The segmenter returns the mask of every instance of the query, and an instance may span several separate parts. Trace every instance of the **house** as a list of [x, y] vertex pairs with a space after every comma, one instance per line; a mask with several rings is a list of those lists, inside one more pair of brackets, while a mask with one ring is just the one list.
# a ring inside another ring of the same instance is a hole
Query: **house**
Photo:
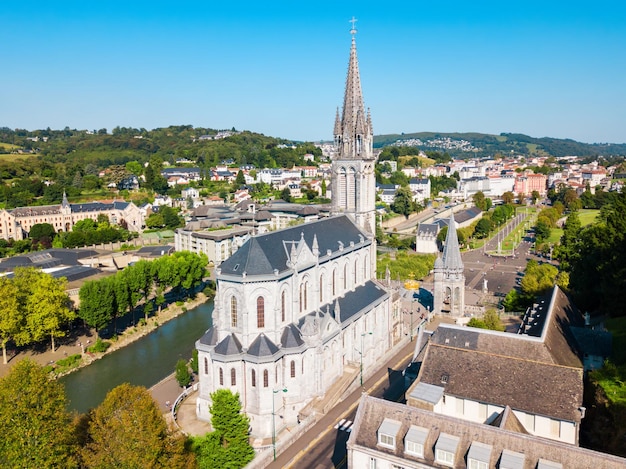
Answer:
[[626, 467], [626, 459], [561, 442], [535, 436], [526, 432], [510, 407], [505, 407], [490, 424], [470, 421], [450, 415], [442, 415], [429, 410], [383, 400], [364, 394], [361, 399], [347, 444], [348, 468], [389, 469], [407, 468], [502, 469], [584, 469], [592, 468], [615, 469]]

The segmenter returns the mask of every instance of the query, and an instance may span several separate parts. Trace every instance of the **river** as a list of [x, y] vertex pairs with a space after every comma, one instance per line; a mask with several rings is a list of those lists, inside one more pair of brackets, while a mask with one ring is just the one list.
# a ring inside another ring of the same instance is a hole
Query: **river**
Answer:
[[158, 327], [155, 331], [120, 349], [60, 379], [65, 386], [70, 409], [83, 413], [90, 409], [99, 405], [110, 390], [122, 383], [145, 386], [149, 388], [173, 372], [177, 361], [181, 358], [188, 360], [191, 356], [195, 343], [211, 325], [211, 317], [213, 309], [213, 300], [196, 307]]

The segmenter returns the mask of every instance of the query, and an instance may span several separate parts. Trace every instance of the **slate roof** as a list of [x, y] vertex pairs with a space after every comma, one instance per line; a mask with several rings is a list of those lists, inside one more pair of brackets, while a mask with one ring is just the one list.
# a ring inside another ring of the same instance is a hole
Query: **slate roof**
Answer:
[[254, 341], [250, 345], [247, 351], [248, 355], [259, 357], [269, 357], [275, 355], [280, 349], [263, 333], [258, 335]]
[[281, 345], [283, 349], [298, 348], [304, 344], [301, 333], [295, 324], [290, 324], [283, 329], [281, 336]]
[[241, 343], [237, 338], [234, 333], [232, 333], [224, 338], [224, 339], [215, 346], [214, 351], [215, 354], [226, 356], [233, 355], [241, 354], [243, 350]]
[[200, 343], [204, 345], [213, 346], [217, 344], [218, 335], [217, 333], [217, 329], [213, 326], [206, 331], [206, 332], [199, 340]]
[[[347, 445], [350, 459], [350, 453], [361, 448], [368, 448], [367, 454], [372, 454], [371, 450], [386, 457], [410, 462], [414, 465], [420, 464], [430, 467], [443, 467], [435, 462], [434, 448], [442, 434], [460, 438], [452, 467], [456, 469], [467, 469], [466, 455], [473, 442], [491, 446], [490, 460], [487, 467], [496, 468], [505, 451], [522, 454], [524, 458], [523, 469], [535, 469], [540, 459], [560, 463], [563, 468], [584, 468], [621, 469], [626, 467], [626, 459], [565, 443], [512, 431], [506, 428], [472, 422], [380, 399], [364, 394], [361, 399]], [[405, 452], [405, 437], [412, 425], [426, 429], [428, 433], [423, 446], [424, 454], [422, 458]], [[396, 420], [400, 425], [396, 438], [395, 449], [378, 446], [377, 432], [385, 418]]]
[[476, 218], [482, 211], [478, 207], [473, 207], [457, 212], [454, 216], [456, 223], [461, 224], [469, 220]]
[[417, 236], [436, 236], [438, 233], [439, 229], [439, 225], [432, 223], [419, 223], [418, 225], [417, 232]]
[[350, 248], [350, 241], [357, 245], [361, 243], [370, 244], [371, 240], [346, 216], [342, 215], [304, 224], [281, 230], [255, 236], [251, 238], [229, 258], [220, 265], [220, 273], [237, 276], [268, 275], [273, 275], [275, 270], [280, 273], [290, 269], [287, 265], [289, 250], [292, 242], [299, 242], [302, 238], [309, 247], [313, 247], [313, 241], [316, 237], [321, 257], [325, 256], [328, 250], [334, 253], [339, 252], [340, 242], [344, 244], [344, 250]]
[[[417, 383], [425, 383], [444, 387], [446, 394], [485, 403], [503, 406], [510, 405], [513, 409], [569, 421], [580, 422], [579, 408], [582, 404], [583, 390], [583, 369], [558, 365], [548, 362], [537, 361], [537, 355], [531, 354], [522, 358], [517, 352], [510, 356], [498, 354], [486, 347], [481, 350], [479, 346], [457, 347], [447, 344], [441, 345], [436, 338], [437, 331], [431, 339], [417, 379]], [[538, 343], [536, 349], [540, 351], [542, 344]], [[517, 343], [522, 346], [525, 342], [521, 340]]]
[[51, 268], [63, 265], [70, 266], [80, 265], [79, 260], [90, 257], [98, 257], [99, 255], [96, 251], [89, 249], [63, 249], [55, 248], [31, 253], [4, 259], [0, 263], [0, 272], [12, 271], [17, 267], [36, 267], [44, 269]]
[[336, 301], [340, 310], [339, 314], [342, 325], [352, 322], [352, 318], [357, 315], [360, 311], [364, 310], [379, 302], [389, 294], [375, 282], [371, 280], [353, 290], [348, 292], [342, 297], [338, 297], [331, 302], [321, 306], [319, 311], [312, 312], [300, 319], [298, 325], [301, 331], [307, 316], [317, 315], [319, 317], [323, 317], [327, 310], [336, 320], [337, 316], [335, 309]]

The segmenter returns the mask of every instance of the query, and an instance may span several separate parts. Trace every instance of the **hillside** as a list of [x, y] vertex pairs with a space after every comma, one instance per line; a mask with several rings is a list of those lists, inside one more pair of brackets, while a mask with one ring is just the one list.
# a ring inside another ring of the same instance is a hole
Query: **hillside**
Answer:
[[521, 134], [505, 133], [498, 135], [475, 133], [450, 133], [418, 132], [420, 133], [379, 135], [374, 137], [374, 147], [379, 148], [390, 145], [403, 145], [415, 147], [421, 150], [429, 150], [444, 151], [457, 158], [482, 157], [493, 156], [498, 154], [505, 155], [512, 153], [533, 156], [552, 156], [556, 157], [573, 156], [589, 157], [596, 156], [626, 156], [626, 144], [597, 143], [593, 144], [579, 142], [569, 139], [560, 139], [547, 137], [536, 138]]

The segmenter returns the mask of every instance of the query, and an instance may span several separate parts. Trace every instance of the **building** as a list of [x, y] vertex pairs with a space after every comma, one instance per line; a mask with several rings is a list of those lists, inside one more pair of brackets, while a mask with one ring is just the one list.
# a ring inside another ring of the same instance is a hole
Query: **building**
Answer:
[[361, 399], [354, 423], [347, 444], [348, 468], [387, 469], [420, 469], [424, 468], [481, 469], [586, 469], [591, 468], [614, 469], [626, 467], [626, 459], [576, 446], [531, 435], [525, 432], [512, 411], [507, 407], [489, 424], [474, 422], [364, 395]]
[[[199, 394], [197, 400], [197, 417], [209, 421], [210, 394], [221, 387], [240, 393], [243, 409], [250, 418], [251, 435], [256, 445], [268, 444], [275, 431], [294, 425], [325, 399], [337, 399], [336, 393], [327, 394], [330, 388], [344, 390], [358, 379], [360, 369], [371, 367], [388, 351], [393, 341], [391, 296], [375, 279], [374, 269], [376, 253], [368, 202], [374, 195], [374, 179], [367, 176], [356, 177], [351, 171], [359, 168], [367, 173], [374, 163], [371, 153], [371, 124], [351, 119], [349, 110], [362, 109], [355, 42], [353, 37], [347, 81], [344, 118], [345, 124], [365, 132], [354, 140], [341, 121], [334, 129], [341, 148], [334, 172], [343, 182], [338, 185], [342, 200], [334, 205], [340, 214], [252, 237], [216, 269], [217, 288], [212, 327], [196, 342], [199, 364]], [[355, 199], [368, 203], [355, 204]]]
[[125, 226], [129, 231], [140, 232], [144, 226], [144, 216], [139, 208], [134, 203], [122, 201], [70, 204], [64, 193], [61, 205], [22, 207], [9, 210], [4, 209], [0, 210], [0, 238], [5, 239], [23, 240], [27, 237], [33, 225], [47, 223], [53, 226], [56, 232], [69, 232], [78, 221], [89, 219], [96, 221], [99, 215], [104, 215], [108, 217], [110, 223]]
[[417, 228], [416, 239], [416, 245], [415, 249], [417, 253], [426, 254], [431, 254], [438, 253], [437, 238], [436, 240], [439, 230], [439, 225], [435, 223], [419, 223]]
[[465, 295], [465, 283], [464, 268], [459, 247], [454, 214], [451, 214], [442, 257], [438, 257], [434, 266], [434, 294], [433, 313], [446, 315], [454, 318], [458, 318], [464, 316], [465, 303], [464, 299]]
[[373, 150], [373, 130], [370, 112], [366, 114], [363, 102], [355, 41], [353, 35], [342, 115], [337, 110], [334, 129], [334, 141], [336, 148], [335, 155], [332, 160], [332, 178], [331, 182], [332, 200], [332, 212], [336, 214], [341, 213], [346, 213], [360, 226], [364, 227], [368, 233], [375, 233], [376, 212], [375, 207], [376, 192], [374, 167], [376, 162], [376, 157]]

